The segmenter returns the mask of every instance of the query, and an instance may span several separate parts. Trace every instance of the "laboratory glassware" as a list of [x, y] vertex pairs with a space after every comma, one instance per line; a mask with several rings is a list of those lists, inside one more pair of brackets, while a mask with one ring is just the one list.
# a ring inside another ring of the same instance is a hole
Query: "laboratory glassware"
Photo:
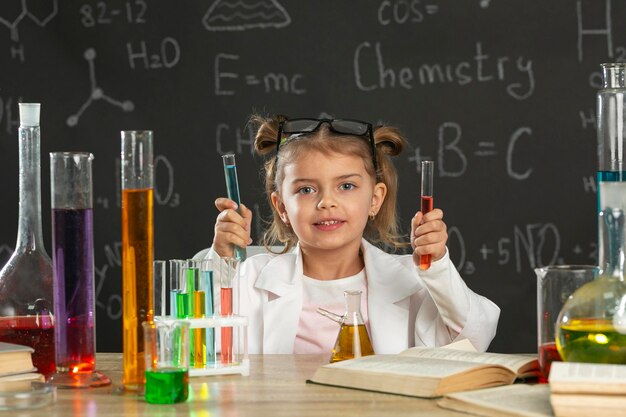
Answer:
[[[434, 208], [433, 191], [434, 161], [421, 161], [421, 206], [420, 210], [424, 216]], [[420, 270], [427, 270], [431, 264], [432, 255], [420, 255]]]
[[177, 299], [180, 292], [180, 283], [183, 266], [185, 261], [178, 259], [169, 259], [170, 273], [169, 280], [170, 284], [169, 289], [170, 301], [170, 305], [169, 314], [171, 318], [178, 318], [177, 305]]
[[588, 265], [559, 265], [535, 268], [537, 284], [537, 329], [539, 362], [541, 373], [539, 377], [539, 382], [547, 382], [552, 362], [562, 360], [557, 350], [555, 339], [556, 324], [558, 316], [565, 302], [574, 291], [583, 285], [595, 279], [599, 271], [599, 267]]
[[605, 182], [615, 182], [626, 181], [626, 172], [624, 166], [624, 142], [626, 131], [626, 112], [625, 102], [626, 92], [626, 63], [606, 63], [602, 65], [603, 88], [597, 91], [597, 116], [598, 168], [597, 176], [598, 190], [597, 196], [598, 206], [598, 255], [599, 265], [602, 270], [614, 269], [614, 266], [607, 265], [611, 260], [607, 252], [609, 245], [609, 235], [606, 224], [603, 220], [602, 208], [600, 204], [602, 189], [601, 185]]
[[559, 317], [556, 339], [559, 352], [563, 360], [570, 361], [614, 363], [626, 363], [626, 285], [624, 281], [624, 264], [626, 257], [626, 218], [626, 179], [624, 172], [625, 95], [626, 91], [626, 64], [621, 63], [602, 64], [603, 87], [597, 94], [598, 180], [598, 247], [600, 274], [599, 278], [576, 291], [564, 306]]
[[35, 349], [32, 357], [35, 366], [41, 374], [48, 375], [55, 371], [53, 315], [53, 266], [43, 244], [41, 214], [40, 139], [40, 103], [19, 103], [20, 123], [18, 131], [19, 165], [19, 210], [17, 238], [15, 251], [0, 272], [0, 341], [26, 345]]
[[171, 404], [185, 401], [188, 397], [189, 365], [189, 323], [185, 321], [166, 318], [158, 318], [153, 321], [143, 323], [143, 329], [145, 352], [145, 398], [148, 403], [159, 404]]
[[[234, 279], [238, 262], [235, 258], [222, 258], [223, 261], [220, 276], [220, 315], [228, 317], [234, 315], [233, 304], [233, 289]], [[221, 327], [221, 364], [231, 364], [233, 361], [233, 327]]]
[[92, 174], [92, 166], [93, 154], [85, 152], [52, 152], [50, 156], [51, 202], [52, 212], [52, 236], [54, 279], [55, 353], [56, 371], [48, 380], [58, 386], [77, 388], [103, 386], [111, 383], [110, 379], [95, 369], [96, 361], [94, 270], [93, 201]]
[[[241, 203], [238, 181], [236, 163], [234, 154], [223, 155], [223, 162], [228, 198], [234, 201], [238, 205], [237, 212], [241, 213], [240, 205]], [[246, 258], [246, 249], [235, 245], [234, 248], [234, 257], [239, 261], [244, 261]]]
[[[204, 306], [203, 317], [214, 317], [213, 289], [214, 265], [212, 260], [203, 260], [199, 262], [200, 270], [200, 286], [198, 287], [204, 294]], [[215, 362], [215, 328], [211, 327], [205, 329], [206, 333], [205, 339], [206, 355], [205, 359], [207, 363]]]
[[125, 389], [132, 391], [139, 390], [144, 381], [144, 350], [142, 334], [142, 322], [153, 320], [153, 184], [154, 180], [153, 169], [153, 131], [121, 131], [122, 207], [122, 224], [123, 324], [123, 384]]
[[166, 309], [167, 283], [167, 261], [163, 260], [153, 260], [153, 277], [154, 299], [153, 303], [154, 307], [154, 315], [156, 316], [165, 317], [167, 313]]
[[346, 311], [342, 316], [321, 308], [316, 309], [318, 313], [340, 324], [340, 328], [332, 353], [330, 363], [374, 354], [372, 344], [360, 310], [362, 291], [344, 291], [344, 295], [346, 304]]

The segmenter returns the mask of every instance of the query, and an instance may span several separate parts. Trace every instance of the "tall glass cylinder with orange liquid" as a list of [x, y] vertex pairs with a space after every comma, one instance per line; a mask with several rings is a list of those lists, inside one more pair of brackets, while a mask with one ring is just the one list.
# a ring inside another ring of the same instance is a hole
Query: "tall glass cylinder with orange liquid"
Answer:
[[153, 320], [154, 313], [153, 298], [153, 185], [154, 181], [153, 168], [153, 131], [121, 131], [122, 143], [121, 162], [122, 176], [122, 213], [123, 303], [123, 381], [124, 389], [131, 391], [139, 390], [144, 383], [145, 364], [142, 331], [142, 322]]

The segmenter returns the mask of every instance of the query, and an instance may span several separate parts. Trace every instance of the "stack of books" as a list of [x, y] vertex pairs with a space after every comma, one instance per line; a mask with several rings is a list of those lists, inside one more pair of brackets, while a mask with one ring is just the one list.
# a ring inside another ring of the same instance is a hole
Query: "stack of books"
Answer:
[[46, 382], [43, 374], [37, 373], [32, 361], [32, 355], [33, 349], [26, 346], [15, 344], [0, 342], [0, 393], [5, 392], [30, 391], [32, 382]]
[[626, 416], [626, 365], [599, 364], [564, 362], [553, 362], [549, 378], [550, 388], [550, 400], [556, 417], [573, 416], [609, 416], [613, 417]]

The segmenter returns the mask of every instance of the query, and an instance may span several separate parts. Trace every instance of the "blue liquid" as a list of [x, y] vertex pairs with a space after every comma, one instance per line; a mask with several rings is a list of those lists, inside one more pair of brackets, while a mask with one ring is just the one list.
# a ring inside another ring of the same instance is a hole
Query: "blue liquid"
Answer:
[[[225, 177], [227, 189], [228, 198], [234, 201], [239, 205], [241, 203], [237, 176], [236, 165], [225, 165], [224, 167]], [[246, 252], [245, 248], [241, 248], [235, 245], [235, 258], [239, 261], [244, 261], [246, 258]]]
[[597, 210], [600, 222], [598, 225], [598, 242], [599, 254], [598, 264], [603, 271], [611, 271], [618, 267], [620, 254], [609, 249], [612, 248], [619, 248], [621, 240], [620, 234], [611, 228], [608, 223], [614, 224], [614, 220], [610, 211], [600, 216], [602, 212], [601, 201], [601, 182], [622, 182], [626, 181], [626, 171], [597, 171]]
[[170, 293], [170, 310], [169, 310], [171, 318], [176, 318], [177, 316], [177, 298], [178, 290], [171, 290]]
[[597, 211], [599, 214], [601, 210], [600, 203], [600, 182], [613, 182], [626, 181], [626, 171], [618, 172], [620, 171], [597, 171]]
[[[213, 271], [200, 271], [202, 282], [203, 280], [205, 291], [205, 316], [210, 317], [214, 315], [213, 296]], [[206, 363], [215, 362], [215, 328], [206, 328]]]

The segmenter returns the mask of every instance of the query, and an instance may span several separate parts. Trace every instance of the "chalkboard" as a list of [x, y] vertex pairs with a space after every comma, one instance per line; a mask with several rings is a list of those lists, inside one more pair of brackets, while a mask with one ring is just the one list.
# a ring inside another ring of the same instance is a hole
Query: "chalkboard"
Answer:
[[86, 150], [95, 154], [94, 164], [97, 320], [98, 351], [121, 350], [121, 278], [119, 166], [120, 130], [153, 129], [156, 173], [155, 208], [155, 259], [187, 258], [212, 243], [216, 197], [226, 195], [220, 154], [233, 151], [237, 156], [242, 200], [254, 209], [253, 239], [259, 243], [263, 225], [257, 219], [270, 215], [261, 186], [259, 171], [263, 160], [252, 152], [253, 133], [245, 122], [252, 112], [307, 117], [327, 115], [398, 125], [412, 146], [396, 159], [401, 179], [399, 208], [405, 230], [419, 205], [419, 164], [422, 159], [435, 159], [435, 203], [445, 211], [451, 256], [470, 288], [496, 302], [502, 309], [498, 333], [489, 350], [505, 352], [533, 351], [536, 347], [536, 281], [533, 268], [554, 263], [596, 263], [596, 172], [595, 95], [601, 84], [600, 63], [626, 60], [625, 2], [589, 0], [515, 1], [489, 0], [317, 0], [193, 0], [37, 1], [3, 0], [0, 5], [0, 210], [0, 256], [6, 261], [15, 242], [18, 204], [17, 102], [42, 102], [42, 182], [44, 238], [50, 250], [49, 151]]

